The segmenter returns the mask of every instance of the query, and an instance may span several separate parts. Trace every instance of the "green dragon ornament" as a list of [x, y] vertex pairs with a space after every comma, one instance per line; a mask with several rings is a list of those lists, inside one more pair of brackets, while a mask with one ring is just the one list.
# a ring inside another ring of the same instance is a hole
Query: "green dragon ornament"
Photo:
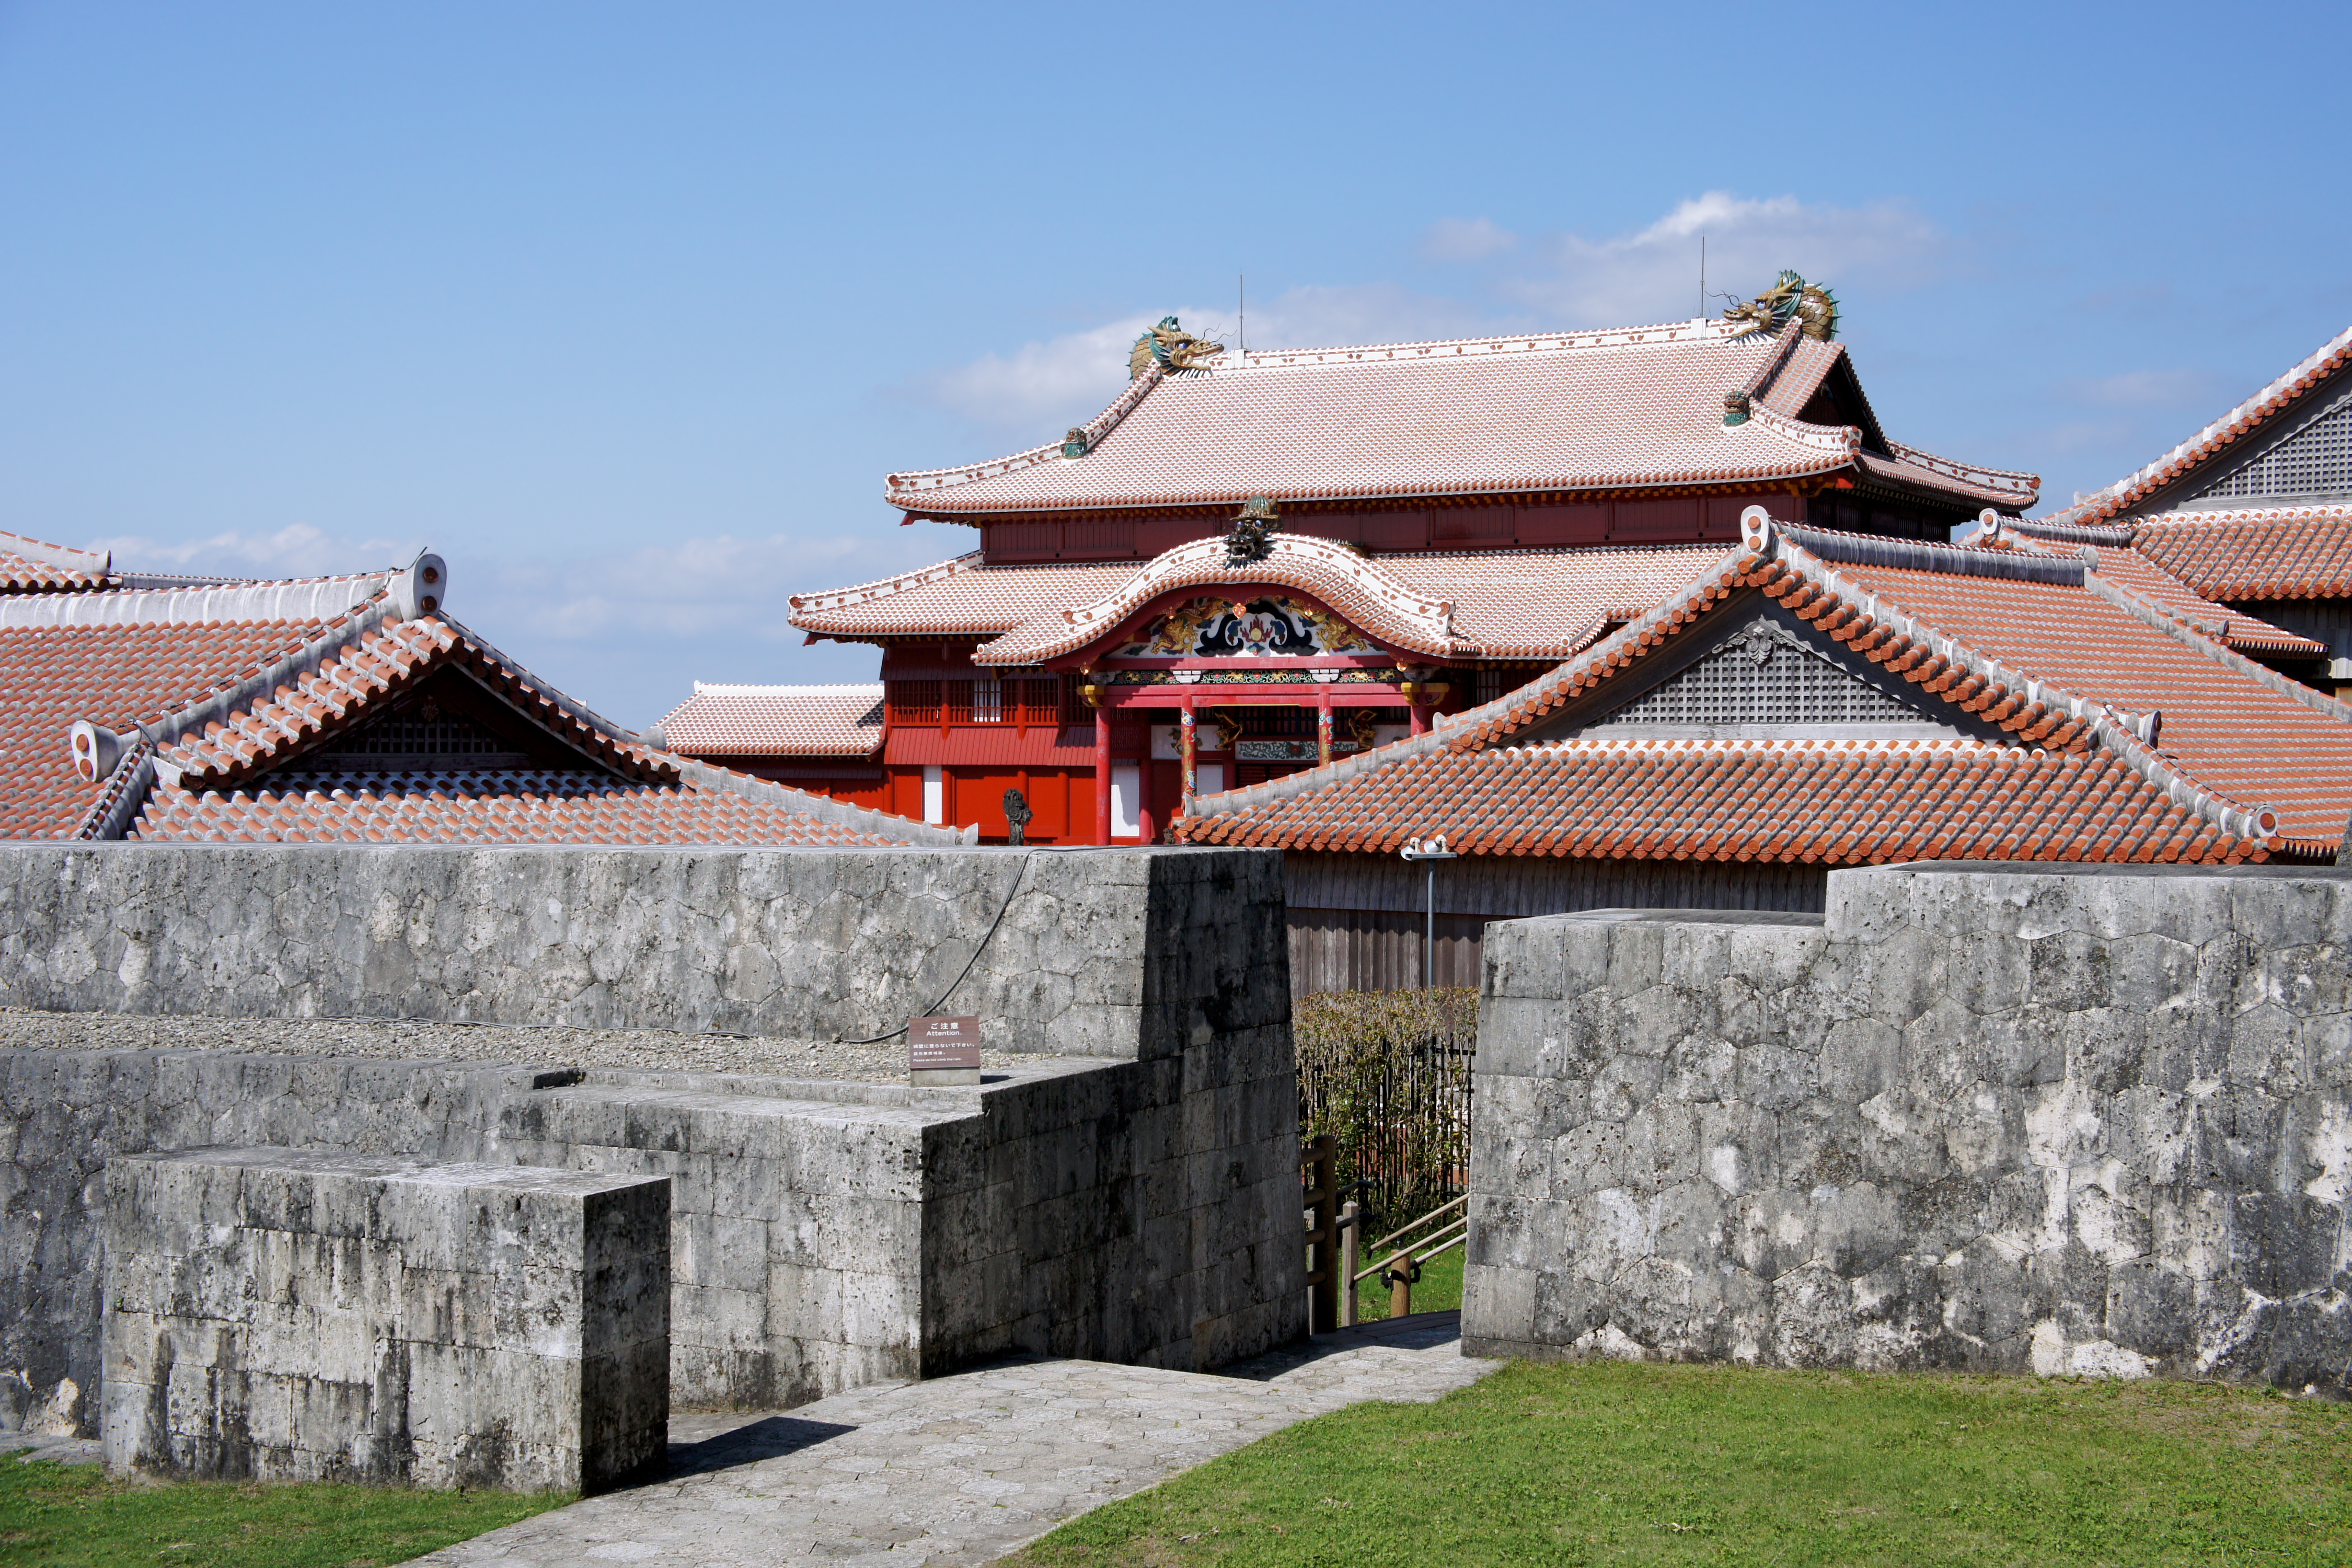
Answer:
[[1130, 380], [1141, 376], [1156, 363], [1172, 374], [1203, 374], [1209, 368], [1205, 362], [1224, 351], [1224, 345], [1205, 341], [1182, 330], [1177, 317], [1171, 315], [1136, 339], [1129, 358]]
[[1736, 305], [1725, 310], [1723, 320], [1746, 331], [1775, 331], [1794, 319], [1806, 335], [1823, 341], [1833, 340], [1840, 314], [1839, 304], [1832, 291], [1825, 286], [1810, 284], [1795, 270], [1782, 269], [1774, 286], [1749, 302]]

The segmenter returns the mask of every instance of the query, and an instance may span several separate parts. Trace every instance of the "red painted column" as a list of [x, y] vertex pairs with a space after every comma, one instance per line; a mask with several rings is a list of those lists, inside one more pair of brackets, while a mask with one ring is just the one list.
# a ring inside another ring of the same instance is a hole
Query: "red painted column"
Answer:
[[1110, 742], [1110, 719], [1108, 708], [1097, 699], [1095, 708], [1095, 768], [1096, 823], [1095, 844], [1108, 846], [1111, 841], [1112, 820], [1111, 816], [1112, 768]]
[[1421, 700], [1423, 690], [1421, 683], [1406, 683], [1403, 689], [1407, 696], [1412, 735], [1418, 736], [1426, 732], [1429, 727], [1428, 710]]
[[1180, 739], [1181, 814], [1190, 816], [1196, 792], [1196, 721], [1192, 696], [1182, 697], [1180, 716]]
[[1330, 689], [1326, 685], [1318, 688], [1318, 735], [1319, 765], [1329, 766], [1334, 759], [1334, 718]]

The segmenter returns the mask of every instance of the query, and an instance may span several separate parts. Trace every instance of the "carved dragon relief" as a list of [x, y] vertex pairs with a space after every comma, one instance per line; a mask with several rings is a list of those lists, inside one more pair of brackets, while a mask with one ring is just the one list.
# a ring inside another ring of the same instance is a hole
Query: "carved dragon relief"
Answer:
[[1827, 287], [1809, 283], [1794, 270], [1782, 269], [1773, 287], [1750, 301], [1735, 305], [1725, 310], [1723, 320], [1746, 331], [1772, 331], [1794, 320], [1805, 334], [1821, 341], [1833, 340], [1841, 311], [1833, 292]]
[[1131, 349], [1129, 362], [1130, 380], [1141, 376], [1156, 363], [1171, 374], [1205, 374], [1209, 367], [1206, 362], [1225, 351], [1224, 345], [1205, 341], [1181, 329], [1177, 317], [1171, 315], [1138, 337]]

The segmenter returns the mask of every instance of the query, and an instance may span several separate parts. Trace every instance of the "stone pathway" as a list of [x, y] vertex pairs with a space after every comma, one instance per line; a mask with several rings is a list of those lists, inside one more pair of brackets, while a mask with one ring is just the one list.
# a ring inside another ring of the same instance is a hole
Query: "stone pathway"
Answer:
[[21, 1460], [46, 1460], [69, 1464], [102, 1464], [101, 1446], [97, 1440], [63, 1436], [40, 1436], [27, 1432], [0, 1432], [0, 1456]]
[[1479, 1380], [1501, 1363], [1461, 1357], [1457, 1315], [1444, 1312], [1345, 1331], [1209, 1375], [1076, 1361], [1019, 1361], [942, 1379], [868, 1386], [780, 1415], [681, 1415], [671, 1422], [671, 1474], [651, 1484], [596, 1497], [415, 1560], [436, 1568], [584, 1568], [614, 1563], [671, 1568], [942, 1567], [986, 1563], [1076, 1515], [1300, 1420], [1371, 1399], [1425, 1402]]

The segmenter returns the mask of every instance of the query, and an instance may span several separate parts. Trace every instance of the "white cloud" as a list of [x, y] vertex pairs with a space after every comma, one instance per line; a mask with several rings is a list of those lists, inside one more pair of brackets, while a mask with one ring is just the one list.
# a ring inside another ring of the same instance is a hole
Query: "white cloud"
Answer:
[[357, 539], [330, 534], [308, 523], [295, 523], [268, 533], [226, 531], [198, 540], [167, 543], [139, 534], [94, 541], [92, 547], [110, 551], [118, 571], [171, 573], [215, 571], [236, 576], [288, 577], [355, 574], [406, 564], [427, 542], [420, 537], [405, 539]]
[[[1526, 241], [1486, 218], [1442, 218], [1422, 233], [1423, 254], [1453, 262], [1511, 257], [1509, 271], [1486, 271], [1478, 290], [1463, 297], [1421, 293], [1391, 282], [1299, 286], [1249, 308], [1246, 342], [1254, 350], [1309, 348], [1687, 319], [1698, 309], [1698, 237], [1707, 237], [1709, 290], [1745, 299], [1763, 290], [1785, 266], [1821, 282], [1900, 287], [1925, 278], [1952, 247], [1932, 223], [1899, 201], [1842, 208], [1786, 196], [1757, 200], [1717, 190], [1682, 203], [1644, 228], [1595, 240], [1570, 232]], [[1136, 336], [1167, 311], [1153, 310], [927, 373], [900, 384], [899, 395], [969, 420], [1006, 452], [1043, 444], [1101, 411], [1125, 384], [1128, 352]], [[1175, 310], [1191, 330], [1230, 342], [1239, 342], [1228, 305]]]
[[1424, 256], [1442, 262], [1465, 262], [1478, 260], [1516, 247], [1519, 237], [1482, 216], [1475, 219], [1444, 218], [1429, 226], [1422, 234], [1419, 247]]
[[[1128, 355], [1137, 336], [1168, 311], [1135, 315], [914, 377], [898, 389], [904, 396], [971, 420], [1016, 449], [1042, 444], [1099, 413], [1127, 384]], [[1248, 309], [1247, 346], [1257, 350], [1333, 346], [1510, 331], [1517, 322], [1467, 301], [1414, 292], [1397, 285], [1301, 286]], [[1173, 312], [1189, 330], [1229, 345], [1241, 342], [1238, 323], [1222, 309], [1182, 308]]]
[[[1902, 202], [1880, 202], [1852, 208], [1805, 203], [1791, 195], [1756, 200], [1717, 190], [1681, 203], [1664, 216], [1640, 230], [1596, 240], [1572, 233], [1551, 237], [1537, 247], [1549, 266], [1503, 281], [1505, 295], [1543, 312], [1550, 325], [1580, 327], [1687, 319], [1699, 312], [1700, 241], [1706, 239], [1707, 291], [1744, 299], [1762, 291], [1784, 267], [1830, 287], [1862, 282], [1898, 288], [1922, 279], [1950, 250], [1950, 241], [1930, 221]], [[1707, 314], [1722, 308], [1722, 299], [1710, 297]]]
[[907, 568], [906, 539], [879, 531], [876, 537], [695, 536], [624, 550], [522, 561], [484, 561], [477, 570], [485, 581], [471, 595], [452, 568], [456, 612], [495, 637], [491, 621], [470, 619], [494, 605], [498, 624], [522, 626], [537, 637], [575, 642], [644, 637], [693, 640], [728, 634], [798, 641], [802, 634], [786, 624], [788, 595], [865, 581]]
[[1127, 383], [1127, 358], [1135, 338], [1159, 317], [1139, 313], [1087, 330], [1025, 344], [1007, 354], [992, 353], [964, 364], [926, 372], [900, 388], [913, 399], [993, 427], [1024, 426], [1038, 432], [1024, 446], [1039, 444], [1068, 425], [1097, 413]]

